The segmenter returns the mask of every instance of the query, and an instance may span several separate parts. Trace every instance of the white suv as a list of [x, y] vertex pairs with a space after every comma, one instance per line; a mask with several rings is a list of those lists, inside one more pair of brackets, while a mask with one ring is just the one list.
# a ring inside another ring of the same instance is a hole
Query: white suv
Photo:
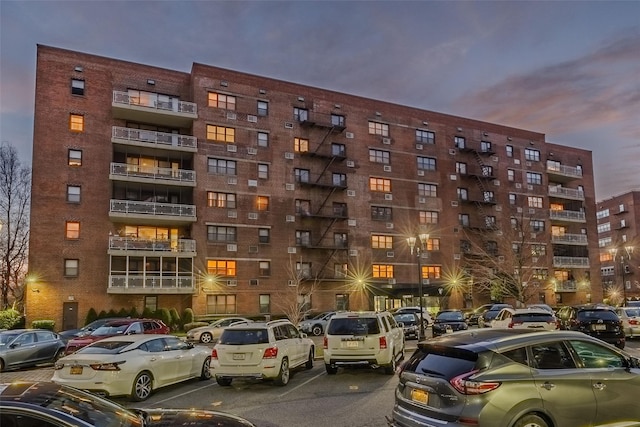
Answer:
[[394, 374], [398, 362], [404, 358], [405, 339], [403, 329], [397, 323], [391, 314], [387, 312], [342, 312], [333, 316], [327, 326], [324, 338], [324, 359], [326, 370], [329, 375], [337, 374], [338, 367], [369, 365], [375, 368], [384, 367], [386, 374]]
[[312, 369], [315, 352], [314, 342], [287, 320], [277, 320], [269, 322], [257, 322], [246, 324], [229, 326], [222, 333], [212, 352], [210, 369], [218, 384], [222, 386], [229, 386], [234, 378], [259, 379], [273, 379], [277, 385], [286, 385], [290, 379], [292, 369], [303, 366], [307, 369]]

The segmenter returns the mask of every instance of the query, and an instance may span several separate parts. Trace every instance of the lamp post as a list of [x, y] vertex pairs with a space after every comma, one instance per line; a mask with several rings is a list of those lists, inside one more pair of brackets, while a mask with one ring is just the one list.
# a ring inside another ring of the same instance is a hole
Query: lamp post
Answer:
[[[626, 293], [625, 272], [625, 255], [628, 264], [629, 263], [634, 249], [634, 247], [630, 245], [624, 247], [624, 252], [621, 251], [619, 258], [620, 258], [620, 265], [622, 281], [622, 286], [623, 304], [626, 305], [627, 299]], [[609, 250], [612, 256], [613, 261], [615, 262], [618, 251], [617, 247]]]
[[417, 238], [415, 237], [410, 237], [406, 239], [409, 246], [411, 254], [413, 255], [414, 249], [417, 257], [418, 273], [418, 289], [419, 297], [420, 319], [420, 339], [423, 339], [425, 335], [423, 313], [423, 282], [422, 273], [421, 256], [422, 252], [426, 251], [427, 244], [429, 237], [429, 233], [420, 233]]

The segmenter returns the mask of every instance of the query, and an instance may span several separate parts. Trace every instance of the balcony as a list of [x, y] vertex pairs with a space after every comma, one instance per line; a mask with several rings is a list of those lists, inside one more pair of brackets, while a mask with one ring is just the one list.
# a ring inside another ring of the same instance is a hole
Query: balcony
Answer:
[[309, 111], [307, 117], [299, 122], [302, 127], [317, 127], [331, 129], [331, 131], [339, 133], [343, 131], [346, 127], [343, 117], [326, 113], [320, 113], [312, 111]]
[[196, 252], [196, 241], [191, 239], [179, 239], [175, 240], [165, 239], [144, 239], [129, 237], [111, 236], [109, 239], [109, 246], [108, 253], [114, 255], [126, 255], [130, 252], [153, 252], [160, 256], [164, 254], [175, 256], [177, 254], [195, 256]]
[[589, 268], [589, 257], [575, 257], [557, 256], [553, 256], [553, 267], [558, 268]]
[[563, 292], [576, 292], [578, 287], [576, 281], [570, 280], [566, 280], [568, 281], [563, 281], [555, 282], [554, 285], [554, 292], [558, 293]]
[[311, 177], [307, 180], [303, 179], [296, 179], [296, 184], [301, 186], [323, 188], [328, 189], [332, 189], [345, 190], [347, 187], [347, 182], [346, 178], [342, 179], [331, 178], [331, 176], [322, 178], [324, 177], [320, 175], [316, 177]]
[[584, 246], [588, 244], [587, 235], [583, 234], [566, 234], [562, 235], [552, 235], [552, 244], [578, 245]]
[[137, 271], [134, 275], [133, 273], [119, 275], [115, 274], [110, 274], [107, 293], [112, 294], [192, 294], [196, 291], [195, 285], [196, 281], [192, 274], [186, 275], [175, 275], [167, 276], [156, 274], [140, 274]]
[[546, 169], [547, 173], [552, 177], [553, 177], [552, 181], [561, 182], [568, 182], [573, 180], [582, 178], [583, 174], [581, 169], [574, 167], [564, 165], [560, 165], [552, 163], [548, 163]]
[[585, 199], [584, 192], [580, 190], [568, 188], [557, 186], [549, 186], [548, 191], [549, 196], [554, 197], [575, 200], [579, 200], [584, 201]]
[[196, 187], [196, 176], [195, 171], [191, 170], [143, 166], [111, 162], [110, 179], [115, 180], [130, 182], [150, 183], [168, 185], [175, 185], [192, 187]]
[[113, 91], [112, 106], [112, 110], [114, 118], [174, 127], [190, 127], [193, 121], [197, 119], [197, 104], [190, 102], [182, 101], [178, 99], [164, 96], [157, 94], [146, 94], [146, 96], [135, 95], [131, 95], [127, 92]]
[[557, 210], [551, 209], [549, 215], [550, 219], [553, 220], [567, 222], [579, 222], [583, 223], [586, 222], [586, 216], [584, 212], [577, 211], [563, 210]]
[[157, 149], [166, 149], [178, 151], [193, 152], [197, 152], [197, 138], [192, 136], [131, 128], [113, 126], [111, 139], [112, 143], [117, 144], [127, 145]]
[[197, 220], [196, 215], [196, 206], [194, 205], [163, 203], [112, 199], [110, 202], [109, 216], [112, 221], [125, 220], [135, 220], [142, 224], [153, 224], [157, 225], [166, 224], [176, 225], [193, 223]]

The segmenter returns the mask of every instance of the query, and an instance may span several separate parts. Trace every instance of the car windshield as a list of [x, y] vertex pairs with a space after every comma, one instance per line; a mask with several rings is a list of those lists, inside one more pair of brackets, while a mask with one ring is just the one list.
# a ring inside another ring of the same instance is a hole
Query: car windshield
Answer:
[[101, 326], [92, 332], [91, 335], [99, 336], [106, 335], [113, 335], [122, 334], [126, 331], [130, 324], [115, 324], [113, 325], [105, 325]]
[[613, 311], [607, 310], [580, 310], [577, 315], [577, 321], [590, 321], [599, 319], [613, 321], [618, 321], [619, 319], [617, 315]]
[[6, 345], [15, 339], [19, 334], [20, 333], [0, 333], [0, 345]]
[[119, 352], [124, 348], [130, 345], [132, 343], [129, 341], [98, 341], [88, 346], [84, 347], [77, 351], [77, 353], [90, 354], [115, 354]]
[[413, 314], [399, 314], [395, 316], [394, 317], [396, 321], [397, 322], [401, 322], [405, 324], [406, 325], [412, 324], [416, 324], [417, 322], [416, 316]]
[[634, 308], [630, 309], [624, 309], [625, 313], [630, 317], [640, 317], [640, 308]]
[[464, 320], [463, 315], [461, 312], [442, 312], [437, 315], [436, 320], [455, 321], [462, 321]]
[[327, 333], [331, 335], [360, 335], [379, 334], [380, 332], [379, 326], [376, 318], [339, 318], [337, 319], [334, 317], [329, 324]]
[[268, 333], [267, 329], [225, 329], [219, 340], [219, 344], [232, 345], [240, 345], [263, 344], [269, 342]]

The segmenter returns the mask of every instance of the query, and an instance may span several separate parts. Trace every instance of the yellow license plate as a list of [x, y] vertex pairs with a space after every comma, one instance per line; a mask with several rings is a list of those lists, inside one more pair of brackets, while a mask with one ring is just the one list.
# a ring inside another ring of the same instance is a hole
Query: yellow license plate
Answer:
[[411, 400], [425, 404], [428, 404], [428, 393], [422, 390], [415, 389], [411, 389]]
[[81, 375], [83, 371], [83, 367], [81, 366], [74, 366], [70, 367], [70, 374], [73, 375]]
[[355, 348], [359, 347], [359, 345], [358, 341], [347, 341], [346, 343], [346, 347], [349, 348]]

